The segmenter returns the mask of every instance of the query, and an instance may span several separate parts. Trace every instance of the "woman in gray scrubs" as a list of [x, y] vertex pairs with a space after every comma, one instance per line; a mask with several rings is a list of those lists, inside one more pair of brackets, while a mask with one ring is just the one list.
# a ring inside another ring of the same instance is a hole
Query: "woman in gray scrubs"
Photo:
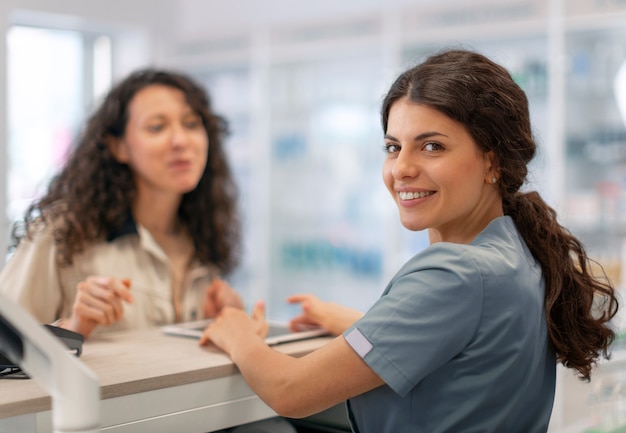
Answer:
[[226, 308], [205, 332], [202, 343], [213, 342], [229, 354], [255, 392], [280, 414], [300, 418], [347, 400], [353, 431], [362, 433], [459, 432], [530, 433], [547, 431], [554, 396], [556, 362], [561, 362], [589, 380], [593, 363], [602, 355], [606, 356], [615, 334], [609, 325], [618, 308], [613, 286], [607, 278], [594, 278], [583, 245], [557, 222], [556, 214], [535, 191], [521, 191], [536, 147], [531, 131], [527, 98], [505, 69], [478, 53], [461, 50], [439, 52], [397, 78], [382, 104], [385, 159], [382, 177], [399, 210], [400, 221], [408, 230], [429, 230], [431, 245], [403, 265], [375, 304], [363, 315], [305, 294], [291, 300], [302, 303], [303, 314], [293, 321], [315, 323], [339, 335], [325, 346], [298, 360], [271, 350], [255, 332], [262, 322], [262, 309], [256, 309], [250, 319], [242, 310]]

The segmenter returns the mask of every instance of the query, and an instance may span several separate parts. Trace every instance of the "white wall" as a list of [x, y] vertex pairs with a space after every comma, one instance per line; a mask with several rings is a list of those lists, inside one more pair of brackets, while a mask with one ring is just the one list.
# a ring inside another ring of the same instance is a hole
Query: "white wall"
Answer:
[[[177, 38], [181, 41], [200, 38], [210, 37], [243, 29], [253, 29], [259, 26], [297, 25], [314, 22], [332, 22], [365, 15], [390, 13], [407, 8], [414, 9], [418, 7], [430, 8], [440, 3], [432, 0], [357, 0], [347, 1], [325, 0], [308, 1], [302, 0], [238, 0], [232, 1], [210, 0], [179, 0], [180, 10], [180, 24]], [[447, 0], [446, 7], [457, 4], [475, 4], [470, 0]]]

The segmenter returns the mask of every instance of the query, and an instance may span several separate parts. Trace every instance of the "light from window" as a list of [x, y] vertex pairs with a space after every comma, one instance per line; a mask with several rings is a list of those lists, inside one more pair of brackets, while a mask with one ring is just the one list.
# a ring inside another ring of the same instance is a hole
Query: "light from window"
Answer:
[[32, 200], [44, 191], [50, 179], [63, 164], [79, 123], [83, 116], [83, 52], [82, 37], [80, 32], [15, 26], [10, 28], [7, 35], [8, 115], [8, 198], [7, 215], [10, 221], [20, 218]]
[[103, 35], [95, 39], [93, 46], [93, 64], [94, 68], [93, 83], [93, 100], [98, 101], [110, 90], [112, 79], [112, 54], [111, 39], [109, 36]]

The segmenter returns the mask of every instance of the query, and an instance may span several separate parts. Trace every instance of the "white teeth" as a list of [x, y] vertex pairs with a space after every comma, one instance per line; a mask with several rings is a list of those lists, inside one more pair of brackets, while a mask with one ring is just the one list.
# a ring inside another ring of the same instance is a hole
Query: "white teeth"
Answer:
[[402, 200], [408, 200], [427, 197], [428, 196], [433, 194], [432, 190], [431, 192], [399, 192], [398, 195]]

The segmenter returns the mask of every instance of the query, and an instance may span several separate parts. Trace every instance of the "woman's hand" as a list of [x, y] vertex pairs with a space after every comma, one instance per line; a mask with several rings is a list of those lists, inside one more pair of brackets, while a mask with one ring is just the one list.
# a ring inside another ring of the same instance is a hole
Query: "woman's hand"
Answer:
[[290, 328], [294, 331], [298, 331], [308, 327], [315, 326], [321, 327], [334, 335], [338, 335], [342, 333], [364, 315], [360, 311], [331, 302], [325, 302], [313, 295], [309, 294], [297, 294], [287, 298], [288, 303], [300, 303], [302, 310], [302, 314], [294, 318], [290, 322]]
[[62, 322], [60, 326], [79, 333], [87, 338], [97, 325], [108, 326], [120, 320], [123, 316], [123, 302], [131, 303], [133, 299], [130, 290], [131, 280], [122, 280], [111, 277], [99, 277], [92, 276], [77, 284], [77, 292], [70, 318]]
[[265, 305], [263, 301], [257, 301], [250, 317], [243, 309], [226, 306], [221, 311], [212, 323], [205, 329], [200, 341], [200, 345], [205, 345], [211, 342], [229, 354], [237, 345], [244, 344], [251, 339], [264, 339], [267, 335], [269, 329], [269, 325], [265, 319]]
[[224, 307], [228, 306], [240, 309], [244, 309], [242, 300], [238, 293], [226, 282], [219, 278], [215, 278], [207, 287], [205, 292], [204, 313], [206, 318], [211, 318], [217, 316]]

